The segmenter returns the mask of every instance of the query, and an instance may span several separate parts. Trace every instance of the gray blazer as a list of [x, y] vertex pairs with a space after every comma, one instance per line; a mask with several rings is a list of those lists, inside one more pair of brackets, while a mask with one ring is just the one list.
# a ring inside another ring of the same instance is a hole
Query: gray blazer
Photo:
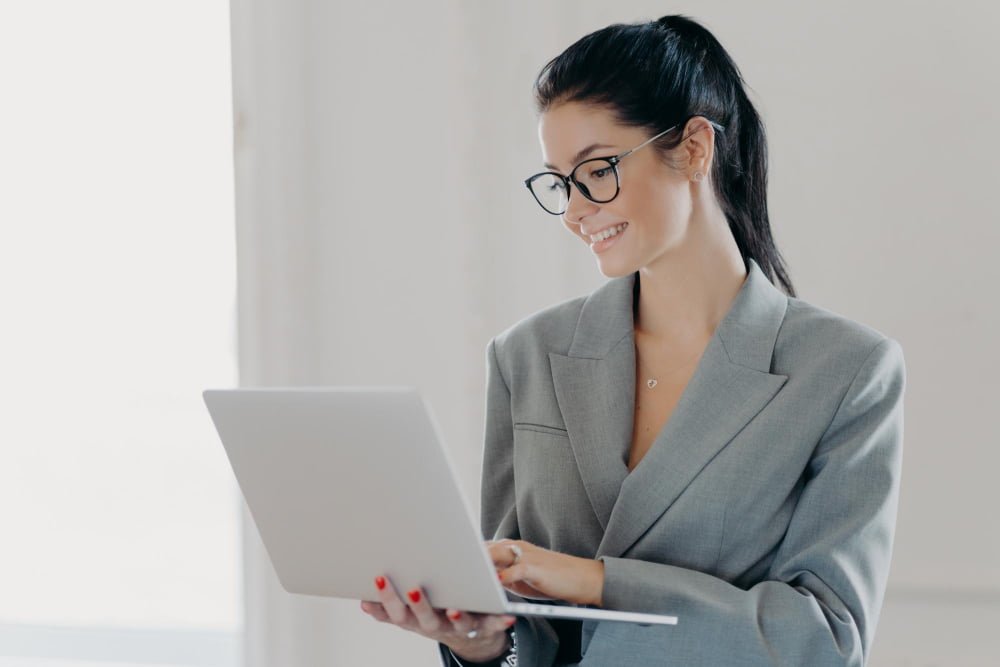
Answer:
[[[863, 665], [869, 655], [889, 570], [901, 467], [905, 373], [901, 345], [879, 332], [778, 291], [751, 258], [746, 281], [712, 337], [674, 412], [639, 465], [630, 474], [627, 465], [633, 425], [635, 384], [633, 293], [635, 275], [611, 280], [591, 294], [561, 303], [528, 317], [496, 337], [487, 347], [488, 376], [482, 494], [482, 528], [488, 538], [516, 538], [565, 553], [604, 561], [604, 608], [678, 614], [678, 626], [643, 627], [609, 622], [582, 624], [583, 666]], [[516, 627], [521, 667], [552, 666], [559, 639], [545, 620], [519, 619]]]

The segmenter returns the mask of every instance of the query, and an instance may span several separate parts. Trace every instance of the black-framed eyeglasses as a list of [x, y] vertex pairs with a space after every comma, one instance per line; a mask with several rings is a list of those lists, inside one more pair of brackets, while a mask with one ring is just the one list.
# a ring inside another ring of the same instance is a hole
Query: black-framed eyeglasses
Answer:
[[[568, 207], [570, 183], [576, 186], [583, 196], [595, 203], [607, 203], [615, 199], [620, 191], [620, 176], [617, 166], [624, 158], [677, 128], [679, 124], [671, 127], [648, 139], [639, 145], [616, 156], [591, 158], [581, 162], [573, 168], [568, 177], [552, 171], [538, 173], [526, 179], [524, 183], [540, 206], [547, 212], [554, 215], [562, 215]], [[714, 127], [722, 128], [713, 122]]]

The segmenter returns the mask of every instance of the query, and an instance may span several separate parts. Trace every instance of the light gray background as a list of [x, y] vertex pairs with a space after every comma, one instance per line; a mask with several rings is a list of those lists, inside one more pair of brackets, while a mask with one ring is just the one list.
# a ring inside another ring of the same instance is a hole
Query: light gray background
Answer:
[[[586, 247], [538, 209], [520, 182], [541, 165], [529, 88], [540, 66], [577, 38], [609, 23], [684, 12], [712, 30], [740, 66], [770, 135], [772, 225], [801, 298], [877, 328], [902, 343], [907, 365], [904, 478], [892, 577], [871, 665], [987, 665], [1000, 650], [1000, 536], [996, 527], [998, 442], [993, 425], [1000, 368], [996, 249], [1000, 240], [996, 204], [1000, 56], [993, 44], [1000, 11], [991, 3], [867, 2], [657, 2], [629, 1], [323, 3], [297, 0], [232, 0], [241, 370], [243, 384], [412, 384], [425, 390], [436, 410], [470, 497], [477, 497], [484, 379], [483, 349], [491, 336], [540, 307], [589, 291], [603, 282]], [[292, 598], [279, 589], [251, 523], [246, 524], [248, 665], [436, 664], [432, 645], [364, 617], [354, 602]], [[370, 497], [358, 502], [380, 502], [376, 479]]]

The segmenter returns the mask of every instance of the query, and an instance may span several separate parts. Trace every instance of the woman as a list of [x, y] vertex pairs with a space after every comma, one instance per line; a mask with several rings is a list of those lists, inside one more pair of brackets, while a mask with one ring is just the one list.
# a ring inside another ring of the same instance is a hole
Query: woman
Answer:
[[885, 587], [892, 546], [901, 461], [904, 364], [900, 345], [878, 332], [797, 299], [772, 238], [766, 207], [766, 146], [762, 124], [727, 53], [709, 32], [689, 18], [669, 15], [651, 23], [609, 26], [579, 40], [544, 68], [535, 84], [545, 171], [525, 181], [539, 204], [589, 246], [608, 282], [592, 294], [555, 305], [514, 325], [489, 343], [486, 435], [482, 493], [482, 526], [502, 583], [514, 595], [569, 604], [678, 615], [677, 627], [644, 627], [619, 623], [565, 623], [433, 609], [417, 590], [405, 602], [380, 578], [380, 603], [362, 603], [365, 612], [441, 642], [445, 664], [598, 665], [863, 665], [868, 657]]

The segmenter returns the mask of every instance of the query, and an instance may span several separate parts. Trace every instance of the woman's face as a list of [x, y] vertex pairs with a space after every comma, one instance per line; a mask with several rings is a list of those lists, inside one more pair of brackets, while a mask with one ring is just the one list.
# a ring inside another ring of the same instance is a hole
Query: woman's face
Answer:
[[[584, 197], [575, 186], [571, 185], [568, 207], [562, 218], [563, 224], [587, 245], [596, 257], [601, 272], [608, 277], [619, 277], [668, 260], [671, 253], [684, 244], [694, 209], [692, 190], [693, 183], [688, 173], [665, 165], [651, 144], [623, 158], [619, 164], [620, 192], [612, 202], [597, 204]], [[589, 158], [619, 155], [641, 144], [652, 136], [647, 130], [619, 125], [610, 111], [603, 107], [572, 102], [552, 107], [541, 115], [539, 133], [545, 165], [553, 171], [567, 176], [578, 163]], [[618, 233], [603, 240], [596, 240], [591, 236], [620, 228]]]

